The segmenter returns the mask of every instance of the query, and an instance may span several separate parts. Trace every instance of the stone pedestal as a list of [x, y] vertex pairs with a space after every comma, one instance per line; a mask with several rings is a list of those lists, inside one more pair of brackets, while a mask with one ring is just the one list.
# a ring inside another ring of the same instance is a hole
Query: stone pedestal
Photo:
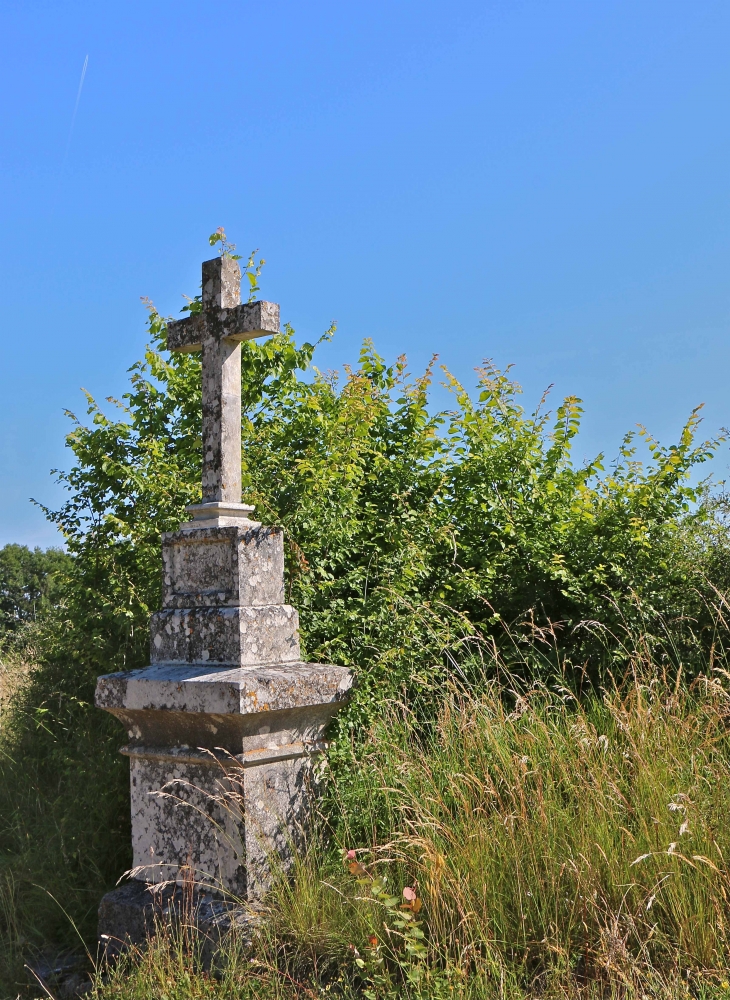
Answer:
[[[304, 832], [314, 777], [312, 763], [320, 749], [323, 730], [347, 697], [353, 679], [345, 667], [301, 662], [296, 611], [284, 603], [282, 530], [267, 528], [249, 518], [252, 508], [239, 504], [210, 503], [190, 508], [195, 518], [178, 531], [163, 536], [163, 609], [151, 618], [151, 665], [144, 669], [102, 676], [97, 681], [96, 706], [113, 713], [127, 729], [129, 743], [120, 751], [129, 757], [134, 875], [140, 884], [180, 883], [192, 877], [198, 892], [255, 906], [270, 885], [272, 860], [286, 866]], [[129, 911], [130, 900], [146, 898], [141, 888], [136, 893], [123, 886], [106, 897], [100, 910], [100, 932], [108, 942], [126, 934], [114, 914]], [[127, 924], [142, 927], [146, 922], [141, 917]]]

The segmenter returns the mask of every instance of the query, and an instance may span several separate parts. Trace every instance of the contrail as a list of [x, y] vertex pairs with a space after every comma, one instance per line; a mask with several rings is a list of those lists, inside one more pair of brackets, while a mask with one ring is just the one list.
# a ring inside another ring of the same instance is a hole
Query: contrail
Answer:
[[85, 58], [82, 70], [74, 109], [70, 128], [63, 162], [63, 168], [65, 166], [69, 151], [76, 117], [78, 109], [83, 86], [89, 58], [88, 53]]

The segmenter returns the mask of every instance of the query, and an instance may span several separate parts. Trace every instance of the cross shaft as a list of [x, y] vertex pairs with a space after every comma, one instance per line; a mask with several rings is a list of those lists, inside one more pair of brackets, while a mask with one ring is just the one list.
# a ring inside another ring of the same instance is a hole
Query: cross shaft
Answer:
[[188, 352], [202, 351], [202, 438], [203, 444], [202, 503], [241, 503], [241, 341], [280, 333], [278, 304], [261, 301], [240, 304], [240, 267], [237, 260], [224, 256], [202, 263], [202, 311], [183, 320], [170, 322], [167, 328], [167, 346], [170, 351]]

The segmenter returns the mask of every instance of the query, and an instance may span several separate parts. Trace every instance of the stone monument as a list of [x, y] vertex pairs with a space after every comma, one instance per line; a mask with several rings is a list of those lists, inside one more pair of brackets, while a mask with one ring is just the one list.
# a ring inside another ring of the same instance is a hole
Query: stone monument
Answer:
[[96, 687], [96, 706], [112, 713], [127, 729], [128, 743], [120, 751], [130, 758], [133, 877], [105, 896], [100, 906], [99, 935], [111, 954], [126, 940], [140, 941], [149, 930], [152, 913], [169, 904], [184, 881], [194, 885], [198, 924], [229, 926], [232, 905], [255, 907], [270, 886], [272, 858], [285, 866], [306, 825], [312, 758], [320, 750], [323, 730], [347, 697], [353, 678], [345, 667], [301, 662], [296, 609], [284, 603], [283, 531], [252, 520], [253, 507], [241, 503], [241, 341], [279, 333], [279, 306], [265, 301], [240, 303], [240, 266], [228, 255], [203, 263], [202, 312], [168, 325], [167, 346], [171, 351], [202, 351], [202, 502], [186, 508], [192, 519], [162, 537], [162, 609], [151, 616], [150, 667], [100, 676]]

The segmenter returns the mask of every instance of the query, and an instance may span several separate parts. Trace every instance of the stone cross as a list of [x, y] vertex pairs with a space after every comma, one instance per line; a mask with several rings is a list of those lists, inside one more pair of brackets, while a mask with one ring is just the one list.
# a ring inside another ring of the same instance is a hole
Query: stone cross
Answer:
[[241, 499], [241, 341], [280, 333], [279, 305], [264, 301], [240, 303], [241, 270], [238, 262], [227, 255], [202, 263], [202, 312], [167, 325], [167, 346], [170, 351], [190, 352], [202, 350], [202, 437], [203, 443], [202, 504], [240, 505]]
[[210, 943], [244, 912], [235, 900], [258, 907], [272, 883], [272, 858], [289, 869], [311, 813], [310, 793], [316, 786], [313, 763], [327, 725], [348, 698], [353, 678], [346, 666], [302, 662], [296, 609], [285, 604], [283, 531], [251, 520], [252, 507], [241, 504], [241, 420], [240, 341], [279, 332], [279, 306], [268, 302], [240, 303], [240, 267], [226, 256], [203, 263], [203, 311], [167, 326], [170, 351], [202, 351], [203, 440], [203, 502], [186, 508], [194, 518], [162, 536], [162, 608], [150, 617], [150, 666], [98, 677], [95, 705], [113, 714], [126, 728], [129, 742], [121, 752], [130, 758], [130, 782], [133, 878], [105, 896], [99, 910], [99, 937], [107, 955], [130, 941], [142, 943], [167, 900], [177, 900], [192, 872], [197, 887], [194, 920]]

